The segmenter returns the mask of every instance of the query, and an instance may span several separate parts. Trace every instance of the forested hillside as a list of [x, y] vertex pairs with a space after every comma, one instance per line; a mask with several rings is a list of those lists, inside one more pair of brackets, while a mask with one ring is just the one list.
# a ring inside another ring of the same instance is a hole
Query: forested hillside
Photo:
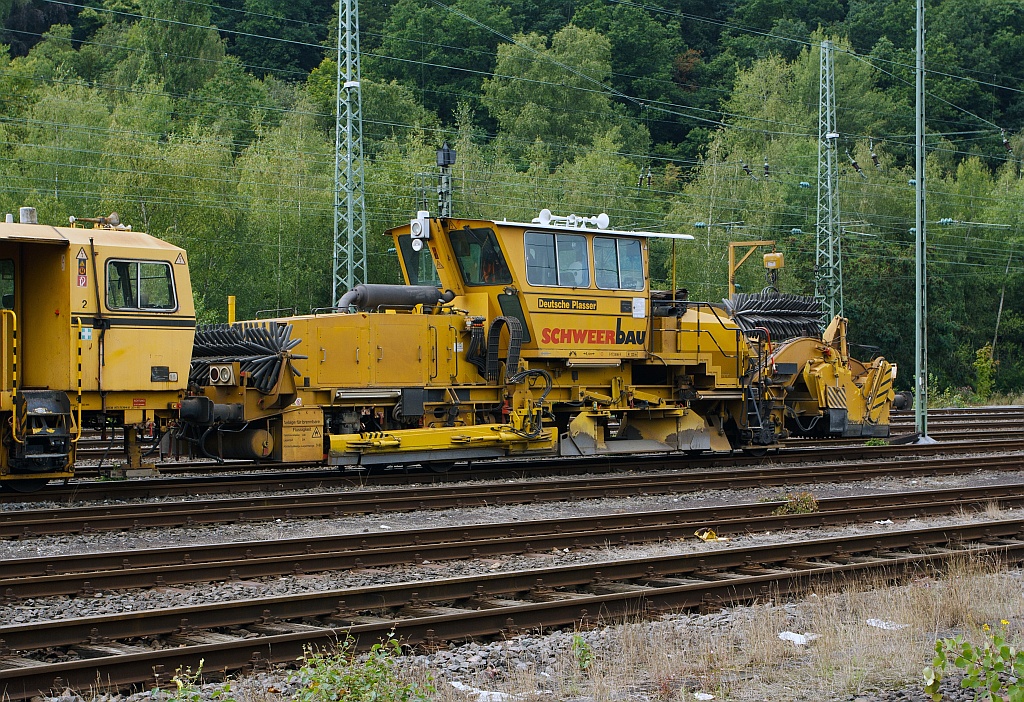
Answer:
[[[914, 0], [663, 0], [655, 5], [621, 0], [362, 0], [360, 10], [370, 278], [395, 283], [397, 265], [381, 232], [414, 212], [417, 174], [435, 172], [435, 151], [446, 139], [456, 150], [454, 209], [457, 216], [529, 220], [545, 205], [558, 213], [609, 214], [613, 227], [688, 232], [697, 238], [676, 248], [679, 282], [696, 298], [718, 300], [726, 295], [726, 241], [775, 238], [788, 258], [780, 286], [787, 292], [812, 293], [815, 238], [820, 41], [834, 40], [846, 313], [860, 343], [875, 346], [902, 365], [905, 388], [913, 368], [914, 84]], [[331, 303], [337, 6], [326, 0], [0, 0], [5, 50], [0, 59], [0, 211], [33, 204], [47, 224], [116, 210], [126, 222], [187, 248], [206, 319], [222, 317], [226, 294], [236, 294], [243, 318], [269, 308], [309, 309]], [[985, 386], [986, 346], [995, 342], [995, 388], [1005, 391], [1024, 389], [1024, 270], [1021, 159], [1024, 152], [1024, 5], [1012, 0], [932, 0], [927, 4], [930, 297], [930, 367], [938, 387]], [[653, 252], [653, 284], [668, 287], [671, 267], [667, 248]], [[742, 291], [764, 287], [763, 273], [750, 264], [738, 276]]]

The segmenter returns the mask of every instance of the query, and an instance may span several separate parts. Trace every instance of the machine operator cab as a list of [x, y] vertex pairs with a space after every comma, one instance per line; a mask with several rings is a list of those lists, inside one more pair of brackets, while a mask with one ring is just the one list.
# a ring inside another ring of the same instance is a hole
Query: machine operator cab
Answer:
[[[0, 228], [0, 483], [24, 490], [35, 489], [50, 479], [73, 476], [74, 448], [84, 426], [153, 426], [174, 417], [187, 380], [195, 321], [185, 251], [121, 224], [116, 213], [100, 218], [70, 218], [70, 226], [57, 227], [39, 224], [34, 208], [24, 207], [16, 224], [10, 214]], [[124, 432], [126, 443], [134, 445], [135, 430]], [[138, 454], [129, 451], [129, 463], [138, 463]]]
[[500, 316], [518, 319], [522, 328], [522, 354], [523, 358], [564, 359], [568, 366], [616, 364], [627, 358], [647, 358], [651, 299], [648, 286], [648, 241], [651, 237], [688, 239], [692, 236], [610, 230], [608, 216], [556, 216], [546, 209], [530, 223], [433, 218], [423, 211], [407, 226], [392, 230], [408, 285], [434, 285], [455, 292], [454, 306], [491, 321]]

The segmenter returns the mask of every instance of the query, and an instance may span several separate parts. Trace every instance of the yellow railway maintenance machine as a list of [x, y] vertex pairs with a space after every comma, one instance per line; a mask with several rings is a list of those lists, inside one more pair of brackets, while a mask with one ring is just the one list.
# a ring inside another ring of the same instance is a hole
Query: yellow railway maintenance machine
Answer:
[[[198, 329], [191, 377], [203, 393], [183, 401], [180, 437], [208, 456], [290, 461], [324, 460], [343, 467], [423, 462], [442, 469], [455, 461], [523, 454], [593, 455], [634, 452], [763, 450], [777, 445], [791, 429], [829, 427], [830, 435], [887, 436], [894, 368], [883, 360], [854, 366], [846, 354], [844, 322], [836, 322], [832, 341], [817, 337], [778, 358], [766, 327], [742, 328], [719, 306], [687, 301], [685, 297], [648, 289], [648, 242], [655, 237], [686, 239], [690, 236], [609, 230], [607, 215], [555, 217], [546, 209], [532, 223], [434, 218], [423, 212], [408, 225], [391, 230], [407, 285], [357, 285], [335, 308], [304, 316]], [[825, 393], [827, 384], [842, 385], [842, 393]], [[790, 392], [797, 392], [800, 402], [786, 403]]]
[[84, 427], [124, 428], [128, 466], [139, 467], [141, 459], [137, 438], [141, 431], [158, 431], [176, 418], [186, 385], [195, 324], [194, 307], [185, 251], [120, 224], [117, 216], [72, 220], [68, 228], [37, 224], [34, 208], [22, 208], [20, 224], [10, 216], [0, 226], [0, 385], [0, 483], [21, 492], [39, 488], [49, 480], [73, 476], [76, 446]]

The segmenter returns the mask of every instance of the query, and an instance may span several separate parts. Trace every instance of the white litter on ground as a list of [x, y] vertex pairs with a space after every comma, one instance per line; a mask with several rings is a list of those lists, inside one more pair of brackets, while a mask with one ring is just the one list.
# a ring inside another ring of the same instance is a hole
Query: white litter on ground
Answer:
[[452, 681], [450, 684], [456, 689], [467, 694], [476, 695], [479, 702], [504, 702], [513, 698], [511, 695], [499, 692], [482, 690], [465, 684], [459, 681]]
[[809, 642], [814, 640], [820, 637], [820, 635], [811, 633], [805, 634], [800, 634], [789, 631], [785, 631], [778, 634], [779, 639], [787, 641], [790, 641], [796, 645], [805, 645]]
[[900, 630], [910, 627], [906, 624], [900, 624], [888, 621], [873, 618], [866, 620], [866, 624], [870, 626], [887, 630]]

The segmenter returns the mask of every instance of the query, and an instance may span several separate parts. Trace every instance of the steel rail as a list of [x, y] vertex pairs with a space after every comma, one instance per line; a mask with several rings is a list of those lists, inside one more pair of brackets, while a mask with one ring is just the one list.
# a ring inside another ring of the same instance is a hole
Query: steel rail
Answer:
[[262, 541], [239, 542], [6, 560], [0, 584], [1, 601], [61, 595], [91, 595], [96, 592], [331, 571], [535, 552], [541, 553], [556, 549], [624, 545], [691, 538], [695, 528], [708, 527], [723, 535], [870, 522], [875, 520], [917, 518], [995, 507], [1006, 508], [1024, 506], [1024, 482], [980, 487], [872, 494], [819, 500], [820, 511], [802, 514], [777, 513], [787, 504], [781, 501], [663, 511], [421, 529]]
[[[933, 432], [929, 429], [929, 435], [943, 442], [954, 441], [988, 441], [1005, 439], [1009, 435], [1020, 436], [1024, 431], [1024, 425], [1020, 425], [1021, 431], [1011, 431], [1007, 428], [991, 429], [978, 427], [974, 428], [940, 429]], [[842, 438], [826, 439], [793, 437], [786, 440], [787, 446], [801, 445], [806, 444], [812, 446], [830, 447], [845, 446], [855, 446], [867, 439]]]
[[[363, 648], [393, 633], [409, 644], [459, 639], [548, 628], [701, 605], [739, 602], [802, 590], [810, 583], [879, 570], [892, 574], [971, 554], [996, 557], [1009, 561], [1024, 560], [1024, 520], [1000, 520], [973, 524], [799, 541], [752, 548], [720, 548], [697, 553], [594, 563], [232, 602], [178, 609], [160, 610], [0, 627], [6, 650], [23, 651], [43, 646], [81, 646], [89, 655], [114, 654], [103, 657], [43, 663], [12, 654], [3, 659], [0, 682], [7, 697], [15, 701], [69, 686], [81, 690], [97, 683], [119, 688], [146, 683], [168, 681], [165, 671], [189, 665], [194, 671], [203, 659], [206, 671], [224, 671], [295, 660], [307, 645], [330, 646], [353, 635]], [[155, 651], [107, 642], [159, 635], [170, 636], [174, 648]], [[247, 631], [267, 634], [256, 639], [194, 630], [197, 621], [208, 631], [244, 626]], [[306, 621], [325, 617], [318, 626], [288, 623], [286, 619]]]
[[[0, 503], [22, 503], [46, 501], [113, 500], [210, 494], [233, 494], [373, 485], [400, 485], [433, 484], [485, 477], [492, 479], [612, 473], [628, 470], [650, 471], [749, 466], [831, 460], [840, 455], [844, 460], [901, 459], [905, 457], [1024, 451], [1024, 436], [1008, 439], [1004, 436], [997, 440], [950, 442], [921, 445], [870, 446], [849, 444], [825, 447], [813, 442], [791, 444], [764, 457], [756, 457], [742, 453], [695, 458], [678, 455], [659, 455], [596, 457], [581, 460], [550, 458], [510, 459], [490, 462], [485, 466], [467, 464], [442, 475], [428, 471], [393, 470], [371, 474], [295, 466], [280, 467], [273, 472], [246, 475], [240, 471], [253, 469], [252, 463], [236, 464], [237, 474], [166, 477], [120, 481], [74, 479], [62, 487], [54, 485], [32, 494], [0, 494]], [[164, 465], [160, 471], [192, 470], [184, 466]], [[223, 472], [225, 466], [206, 464]]]
[[733, 489], [841, 480], [860, 480], [876, 477], [943, 475], [982, 470], [1012, 471], [1024, 468], [1024, 455], [973, 458], [969, 464], [958, 458], [908, 460], [895, 462], [757, 467], [727, 471], [627, 474], [513, 484], [507, 482], [325, 493], [190, 501], [60, 508], [53, 510], [25, 510], [0, 514], [0, 538], [26, 538], [44, 535], [99, 531], [265, 521], [276, 519], [339, 517], [358, 514], [516, 504], [721, 489]]
[[[929, 420], [932, 415], [941, 416], [959, 416], [963, 414], [973, 415], [1004, 414], [1018, 415], [1024, 413], [1024, 405], [989, 405], [987, 406], [957, 407], [929, 408]], [[894, 410], [890, 412], [890, 418], [911, 418], [915, 416], [914, 409]]]

